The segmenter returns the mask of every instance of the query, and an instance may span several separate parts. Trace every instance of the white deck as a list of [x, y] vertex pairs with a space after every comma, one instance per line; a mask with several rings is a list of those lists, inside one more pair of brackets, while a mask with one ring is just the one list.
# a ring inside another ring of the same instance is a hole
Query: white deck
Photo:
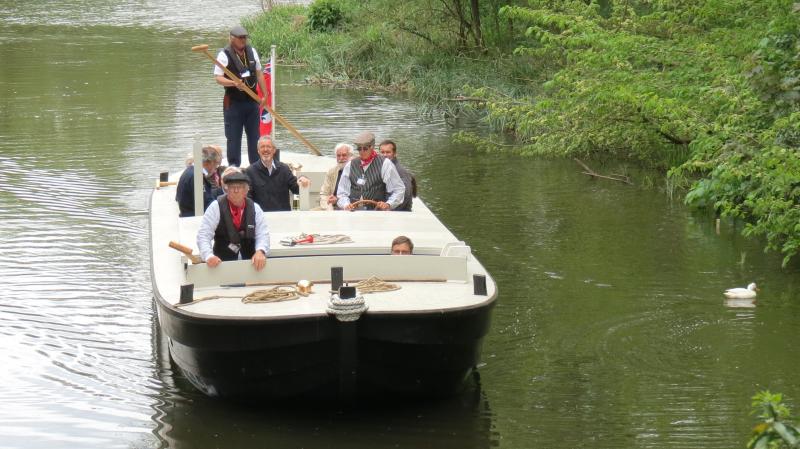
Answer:
[[[151, 227], [154, 287], [157, 295], [170, 304], [178, 304], [181, 284], [195, 284], [195, 299], [216, 295], [237, 297], [207, 300], [181, 307], [184, 311], [204, 315], [259, 318], [325, 314], [331, 266], [343, 266], [345, 280], [360, 280], [374, 275], [387, 280], [400, 280], [401, 290], [364, 295], [371, 313], [383, 313], [446, 310], [476, 306], [493, 300], [497, 290], [492, 279], [471, 253], [470, 248], [456, 238], [427, 208], [418, 198], [414, 200], [413, 212], [389, 212], [299, 211], [266, 213], [271, 247], [266, 268], [258, 273], [247, 261], [225, 262], [213, 270], [204, 264], [184, 266], [185, 257], [167, 246], [170, 241], [176, 241], [197, 251], [196, 236], [201, 217], [179, 218], [174, 185], [154, 190], [151, 211]], [[243, 304], [239, 298], [253, 291], [270, 287], [220, 287], [224, 285], [251, 282], [285, 282], [292, 285], [303, 278], [317, 283], [311, 296], [279, 303]], [[327, 169], [336, 163], [332, 158], [282, 152], [281, 161], [302, 164], [301, 172], [312, 180], [311, 204], [316, 205], [320, 185]], [[346, 234], [354, 241], [344, 244], [283, 246], [279, 242], [283, 238], [302, 234]], [[414, 256], [389, 256], [391, 240], [398, 235], [410, 236], [415, 245]], [[487, 275], [487, 296], [473, 295], [472, 274]], [[176, 180], [181, 172], [177, 170], [170, 178]]]

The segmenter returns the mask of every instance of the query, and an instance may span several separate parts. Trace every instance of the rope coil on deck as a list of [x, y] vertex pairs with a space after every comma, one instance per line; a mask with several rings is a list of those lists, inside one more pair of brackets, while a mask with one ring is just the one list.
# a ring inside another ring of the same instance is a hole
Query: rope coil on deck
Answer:
[[244, 296], [230, 295], [213, 295], [199, 298], [187, 303], [176, 304], [175, 307], [183, 307], [204, 301], [216, 299], [229, 298], [241, 298], [242, 303], [264, 303], [288, 301], [297, 299], [301, 296], [308, 297], [309, 293], [300, 292], [295, 286], [279, 285], [269, 289], [256, 290]]
[[401, 287], [396, 284], [386, 282], [375, 276], [369, 278], [361, 281], [356, 284], [357, 291], [364, 294], [399, 290]]
[[295, 286], [283, 286], [279, 285], [270, 289], [258, 290], [247, 295], [242, 298], [242, 303], [263, 303], [287, 301], [297, 299], [301, 296], [308, 296], [308, 293], [300, 292]]
[[369, 309], [363, 296], [358, 296], [352, 299], [340, 299], [338, 294], [332, 294], [327, 306], [327, 313], [334, 316], [339, 322], [350, 322], [358, 320], [362, 314]]

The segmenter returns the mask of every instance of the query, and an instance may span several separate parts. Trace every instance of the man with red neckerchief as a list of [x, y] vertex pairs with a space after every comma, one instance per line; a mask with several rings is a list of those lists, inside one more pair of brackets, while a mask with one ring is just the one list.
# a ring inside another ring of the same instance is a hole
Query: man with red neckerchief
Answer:
[[[405, 191], [405, 186], [394, 165], [390, 160], [378, 155], [375, 149], [375, 135], [370, 132], [363, 132], [354, 139], [354, 144], [358, 151], [358, 158], [347, 163], [343, 169], [337, 192], [337, 206], [344, 210], [354, 210], [352, 203], [363, 199], [376, 201], [375, 210], [389, 210], [397, 208], [403, 202]], [[365, 209], [374, 209], [370, 206], [361, 206]]]
[[197, 234], [197, 242], [201, 257], [213, 269], [223, 261], [252, 259], [252, 263], [256, 270], [262, 270], [266, 263], [266, 256], [269, 251], [269, 233], [263, 212], [259, 206], [247, 197], [250, 179], [238, 169], [222, 178], [226, 194], [221, 196], [207, 208]]

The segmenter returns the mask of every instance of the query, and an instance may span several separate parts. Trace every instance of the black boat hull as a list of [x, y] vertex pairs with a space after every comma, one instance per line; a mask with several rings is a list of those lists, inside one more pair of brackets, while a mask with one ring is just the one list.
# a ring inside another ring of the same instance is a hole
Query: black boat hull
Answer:
[[459, 391], [479, 360], [481, 344], [489, 328], [493, 300], [474, 308], [424, 313], [365, 314], [355, 322], [340, 322], [331, 316], [297, 317], [261, 319], [236, 319], [193, 315], [158, 301], [160, 327], [169, 339], [170, 355], [191, 383], [210, 396], [238, 399], [271, 399], [312, 398], [346, 400], [383, 395], [431, 397], [451, 395]]

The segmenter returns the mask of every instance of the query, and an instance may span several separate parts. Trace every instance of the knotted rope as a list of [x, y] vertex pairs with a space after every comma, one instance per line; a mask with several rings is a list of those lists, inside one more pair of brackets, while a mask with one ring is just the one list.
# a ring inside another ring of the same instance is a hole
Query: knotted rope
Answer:
[[327, 306], [327, 313], [334, 316], [338, 321], [345, 322], [350, 322], [358, 320], [362, 314], [368, 310], [368, 307], [362, 295], [352, 299], [343, 299], [339, 298], [338, 294], [332, 294]]

